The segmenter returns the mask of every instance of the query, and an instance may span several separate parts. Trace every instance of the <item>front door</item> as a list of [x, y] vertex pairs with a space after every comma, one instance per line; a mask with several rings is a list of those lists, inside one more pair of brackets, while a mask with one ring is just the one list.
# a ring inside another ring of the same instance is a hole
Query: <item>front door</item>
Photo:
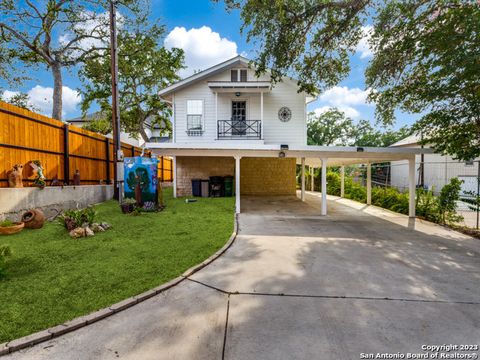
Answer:
[[232, 135], [246, 135], [246, 101], [232, 101]]

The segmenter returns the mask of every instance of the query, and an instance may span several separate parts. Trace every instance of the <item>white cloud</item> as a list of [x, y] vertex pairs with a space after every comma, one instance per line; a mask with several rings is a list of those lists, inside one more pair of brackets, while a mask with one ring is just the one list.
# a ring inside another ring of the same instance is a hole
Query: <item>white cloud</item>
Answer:
[[[336, 108], [341, 111], [344, 112], [347, 117], [354, 118], [358, 118], [360, 115], [359, 111], [352, 107], [348, 106], [337, 106]], [[314, 114], [318, 116], [324, 113], [332, 108], [332, 106], [323, 106], [313, 110]]]
[[360, 58], [363, 59], [367, 58], [372, 56], [373, 54], [372, 50], [368, 42], [371, 36], [372, 30], [373, 32], [373, 28], [371, 25], [367, 25], [362, 27], [363, 36], [357, 45], [356, 52], [360, 54]]
[[219, 33], [215, 32], [208, 26], [203, 26], [200, 28], [193, 28], [188, 30], [184, 27], [175, 27], [167, 36], [164, 42], [164, 46], [169, 49], [174, 47], [183, 49], [185, 53], [185, 65], [188, 67], [180, 72], [180, 76], [185, 77], [194, 73], [194, 71], [203, 70], [218, 63], [229, 59], [237, 55], [237, 44], [231, 41], [226, 38], [222, 38]]
[[[27, 92], [30, 105], [39, 110], [39, 112], [48, 116], [51, 116], [52, 107], [53, 105], [53, 88], [37, 85]], [[76, 110], [82, 99], [80, 94], [77, 91], [72, 89], [67, 86], [63, 86], [62, 89], [62, 115], [64, 116], [69, 113]], [[7, 100], [20, 92], [5, 90], [2, 95]]]
[[371, 105], [367, 103], [367, 97], [372, 90], [371, 89], [363, 90], [359, 88], [351, 88], [344, 86], [336, 86], [329, 89], [320, 95], [318, 99], [321, 106], [315, 109], [314, 112], [318, 115], [334, 107], [345, 113], [349, 117], [356, 119], [360, 117], [360, 113], [356, 108], [356, 106], [364, 106]]

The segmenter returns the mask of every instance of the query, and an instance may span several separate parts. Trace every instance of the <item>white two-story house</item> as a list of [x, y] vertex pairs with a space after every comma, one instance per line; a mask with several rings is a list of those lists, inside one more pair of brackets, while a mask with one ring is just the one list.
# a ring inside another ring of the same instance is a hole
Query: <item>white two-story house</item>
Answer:
[[[298, 90], [297, 81], [288, 77], [272, 86], [268, 72], [258, 78], [245, 57], [238, 56], [181, 80], [160, 91], [160, 95], [172, 108], [173, 138], [171, 143], [146, 143], [147, 147], [157, 154], [174, 157], [174, 196], [191, 196], [193, 179], [208, 179], [213, 176], [230, 176], [235, 178], [236, 211], [240, 213], [240, 195], [296, 195], [296, 164], [323, 166], [325, 175], [327, 165], [340, 165], [346, 163], [363, 163], [387, 158], [398, 159], [407, 159], [412, 150], [386, 149], [361, 149], [361, 157], [357, 148], [350, 148], [307, 146], [307, 104], [315, 99]], [[322, 214], [326, 214], [326, 181], [324, 176], [322, 183], [323, 190]], [[301, 196], [303, 200], [305, 191], [303, 180]]]

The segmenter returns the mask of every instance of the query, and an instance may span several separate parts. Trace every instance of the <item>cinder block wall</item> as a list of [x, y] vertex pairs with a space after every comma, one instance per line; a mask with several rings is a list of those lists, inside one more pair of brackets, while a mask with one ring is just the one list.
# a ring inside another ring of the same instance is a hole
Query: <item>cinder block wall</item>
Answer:
[[235, 161], [233, 157], [177, 157], [177, 196], [181, 197], [184, 196], [192, 196], [192, 190], [191, 179], [209, 179], [210, 176], [234, 176], [235, 170]]
[[241, 193], [243, 195], [296, 195], [296, 158], [242, 158], [241, 161], [240, 181]]

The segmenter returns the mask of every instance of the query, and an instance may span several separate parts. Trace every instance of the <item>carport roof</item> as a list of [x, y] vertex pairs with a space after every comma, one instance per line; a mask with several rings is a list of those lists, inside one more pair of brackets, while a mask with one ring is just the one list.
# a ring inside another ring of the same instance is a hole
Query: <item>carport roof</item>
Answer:
[[[334, 146], [314, 146], [306, 145], [304, 146], [289, 146], [288, 150], [283, 150], [286, 157], [295, 158], [298, 160], [305, 157], [307, 165], [315, 166], [319, 166], [322, 159], [327, 159], [328, 166], [382, 162], [391, 161], [413, 159], [416, 154], [427, 153], [432, 153], [432, 149], [409, 148], [354, 147]], [[146, 147], [158, 155], [183, 156], [230, 156], [253, 157], [278, 157], [282, 149], [282, 145], [270, 144], [271, 145], [245, 142], [219, 142], [217, 143], [180, 144], [178, 143], [147, 143]]]

